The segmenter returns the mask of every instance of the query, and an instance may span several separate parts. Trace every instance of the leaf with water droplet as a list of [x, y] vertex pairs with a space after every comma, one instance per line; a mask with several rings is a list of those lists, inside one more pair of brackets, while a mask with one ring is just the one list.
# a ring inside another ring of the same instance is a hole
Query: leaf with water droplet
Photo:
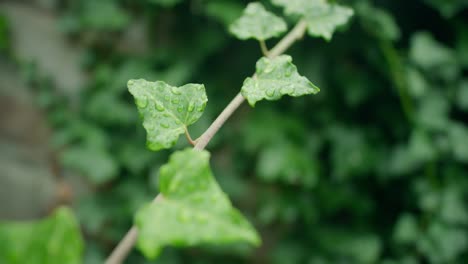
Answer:
[[259, 60], [256, 65], [256, 74], [254, 77], [246, 79], [241, 90], [242, 95], [246, 98], [251, 106], [255, 106], [256, 102], [262, 100], [278, 100], [284, 95], [289, 95], [295, 97], [310, 94], [316, 94], [321, 90], [309, 81], [306, 77], [299, 75], [296, 67], [292, 62], [292, 58], [287, 55], [282, 55], [272, 59], [264, 57]]
[[354, 14], [354, 12], [351, 8], [333, 3], [329, 3], [325, 0], [271, 0], [275, 4], [284, 7], [286, 15], [300, 15], [307, 23], [309, 36], [317, 37], [321, 37], [329, 41], [337, 28], [346, 24]]
[[[161, 81], [151, 82], [141, 79], [128, 81], [128, 86], [130, 93], [134, 96], [136, 105], [143, 120], [143, 126], [147, 132], [147, 144], [148, 148], [154, 151], [172, 147], [177, 141], [179, 136], [185, 132], [186, 127], [194, 123], [200, 118], [207, 103], [207, 98], [204, 86], [200, 84], [189, 84], [179, 87], [171, 86]], [[195, 107], [202, 111], [193, 111]], [[186, 111], [191, 106], [192, 111]]]
[[159, 181], [161, 199], [154, 203], [150, 203], [138, 211], [135, 217], [135, 221], [139, 231], [138, 242], [138, 247], [147, 258], [156, 258], [164, 246], [192, 246], [204, 244], [222, 244], [238, 242], [246, 242], [257, 246], [261, 243], [259, 236], [251, 225], [231, 203], [216, 181], [209, 166], [209, 153], [205, 151], [198, 151], [191, 149], [176, 152], [170, 157], [169, 162], [161, 167]]
[[247, 39], [252, 38], [259, 40], [266, 40], [270, 38], [279, 36], [287, 30], [287, 26], [284, 20], [272, 13], [267, 11], [261, 3], [256, 2], [248, 4], [248, 5], [244, 11], [243, 15], [233, 23], [230, 27], [230, 32], [238, 38], [243, 40]]

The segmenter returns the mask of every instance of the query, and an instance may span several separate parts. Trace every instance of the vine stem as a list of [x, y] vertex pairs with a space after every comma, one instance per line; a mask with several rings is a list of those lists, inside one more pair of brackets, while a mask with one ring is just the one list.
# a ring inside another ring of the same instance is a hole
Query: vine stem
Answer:
[[[203, 150], [223, 125], [245, 100], [241, 93], [238, 93], [234, 98], [202, 135], [196, 141], [194, 149], [199, 151]], [[114, 249], [106, 260], [104, 264], [121, 264], [125, 260], [135, 244], [138, 236], [138, 232], [137, 228], [134, 224]], [[296, 24], [294, 28], [273, 47], [268, 53], [268, 58], [273, 58], [283, 53], [296, 41], [302, 38], [307, 28], [307, 25], [305, 21], [301, 20]], [[152, 202], [157, 202], [163, 199], [163, 197], [160, 193]]]
[[268, 57], [269, 55], [269, 51], [265, 41], [264, 40], [260, 40], [259, 42], [261, 50], [264, 56]]

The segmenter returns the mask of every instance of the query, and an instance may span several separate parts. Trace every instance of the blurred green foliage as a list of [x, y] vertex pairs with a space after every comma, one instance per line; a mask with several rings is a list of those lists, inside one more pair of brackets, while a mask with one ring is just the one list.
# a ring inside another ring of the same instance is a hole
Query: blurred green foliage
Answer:
[[[465, 263], [468, 258], [468, 84], [468, 25], [465, 0], [378, 0], [337, 1], [352, 6], [356, 13], [346, 31], [334, 35], [331, 42], [306, 38], [288, 51], [301, 73], [322, 89], [316, 97], [284, 98], [277, 102], [259, 102], [253, 110], [246, 105], [223, 127], [208, 147], [212, 154], [212, 166], [217, 179], [233, 201], [260, 231], [264, 243], [260, 249], [254, 250], [241, 245], [232, 247], [204, 247], [165, 250], [157, 263], [385, 263]], [[134, 78], [164, 81], [174, 86], [192, 82], [205, 84], [210, 101], [201, 120], [190, 129], [192, 135], [199, 135], [239, 90], [245, 77], [250, 76], [261, 53], [255, 41], [239, 42], [229, 35], [227, 25], [239, 17], [248, 0], [194, 0], [190, 1], [124, 0], [103, 1], [79, 0], [56, 7], [61, 19], [58, 26], [75, 42], [85, 49], [82, 61], [70, 62], [82, 65], [91, 79], [75, 105], [35, 77], [38, 104], [45, 109], [54, 132], [53, 144], [59, 152], [64, 167], [78, 171], [92, 187], [93, 194], [77, 198], [75, 207], [86, 241], [85, 263], [100, 263], [131, 225], [134, 213], [156, 195], [159, 167], [167, 161], [169, 152], [153, 153], [145, 149], [145, 134], [126, 88], [127, 80]], [[134, 24], [145, 29], [144, 48], [121, 48], [122, 38]], [[0, 51], [9, 53], [8, 22], [0, 16]], [[149, 263], [136, 250], [127, 263]], [[175, 147], [182, 148], [187, 146], [181, 141]], [[267, 0], [264, 6], [273, 7]], [[266, 41], [271, 47], [275, 41]]]
[[24, 263], [44, 263], [57, 264], [64, 263], [77, 264], [82, 263], [84, 244], [79, 229], [78, 224], [71, 210], [63, 207], [57, 209], [49, 218], [35, 222], [0, 222], [0, 240], [1, 244], [0, 251], [0, 261], [3, 263], [19, 264]]

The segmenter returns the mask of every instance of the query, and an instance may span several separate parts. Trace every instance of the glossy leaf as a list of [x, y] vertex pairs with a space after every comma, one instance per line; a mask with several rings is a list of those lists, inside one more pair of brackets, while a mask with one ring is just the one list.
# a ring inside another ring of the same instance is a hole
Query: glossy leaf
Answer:
[[189, 84], [179, 87], [171, 86], [161, 81], [151, 82], [141, 79], [128, 81], [128, 86], [130, 93], [134, 96], [137, 107], [143, 119], [143, 126], [147, 132], [147, 144], [148, 148], [154, 151], [172, 147], [177, 141], [180, 134], [183, 134], [188, 126], [196, 122], [201, 116], [208, 100], [205, 91], [204, 85], [198, 84]]
[[72, 212], [66, 208], [58, 208], [52, 216], [44, 220], [35, 222], [0, 222], [0, 263], [17, 264], [21, 264], [25, 263], [32, 264], [61, 264], [65, 263], [74, 264], [82, 264], [82, 255], [84, 247], [78, 224]]
[[295, 97], [310, 94], [316, 94], [321, 90], [310, 82], [306, 77], [299, 75], [296, 67], [292, 62], [292, 58], [286, 54], [272, 59], [264, 57], [259, 60], [256, 65], [256, 74], [254, 77], [246, 79], [241, 90], [242, 95], [246, 98], [251, 106], [255, 106], [256, 102], [262, 100], [278, 100], [284, 95], [289, 95]]
[[352, 9], [348, 7], [335, 4], [330, 4], [324, 0], [273, 0], [274, 4], [284, 7], [286, 14], [294, 15], [298, 15], [302, 17], [306, 20], [308, 27], [308, 34], [314, 37], [322, 37], [327, 40], [331, 40], [333, 33], [337, 28], [346, 24], [355, 12]]
[[235, 242], [248, 242], [254, 245], [260, 245], [260, 239], [251, 225], [231, 204], [227, 196], [222, 191], [215, 180], [209, 166], [209, 153], [205, 151], [198, 151], [190, 149], [174, 153], [170, 158], [169, 163], [161, 167], [159, 179], [160, 193], [164, 198], [142, 208], [136, 215], [136, 223], [140, 232], [138, 240], [138, 247], [147, 257], [152, 258], [157, 257], [164, 246], [191, 246], [209, 243], [221, 244]]
[[230, 27], [230, 32], [238, 38], [243, 40], [247, 39], [252, 38], [259, 40], [266, 40], [273, 37], [276, 37], [283, 33], [287, 30], [287, 26], [283, 19], [267, 11], [261, 3], [255, 2], [248, 5], [244, 11], [242, 16], [233, 23]]

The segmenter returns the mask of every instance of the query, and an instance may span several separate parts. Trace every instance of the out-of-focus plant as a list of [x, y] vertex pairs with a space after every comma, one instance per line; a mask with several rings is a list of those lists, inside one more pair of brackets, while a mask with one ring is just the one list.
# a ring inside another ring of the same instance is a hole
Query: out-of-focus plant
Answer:
[[[322, 38], [305, 38], [288, 51], [301, 73], [323, 89], [316, 95], [291, 99], [286, 96], [274, 104], [257, 102], [254, 112], [245, 105], [210, 142], [211, 161], [208, 169], [206, 153], [197, 156], [205, 175], [215, 175], [220, 187], [229, 195], [233, 207], [239, 208], [264, 241], [256, 251], [243, 245], [215, 246], [205, 244], [186, 248], [166, 246], [157, 259], [162, 263], [386, 263], [464, 263], [468, 255], [467, 190], [468, 144], [463, 144], [468, 135], [468, 82], [465, 76], [468, 65], [468, 31], [465, 0], [444, 1], [440, 0], [388, 1], [351, 0], [330, 2], [351, 5], [355, 11], [353, 22], [345, 25], [346, 31], [333, 36], [334, 41], [327, 43], [329, 32], [320, 22], [340, 23], [340, 19], [326, 17], [307, 28], [308, 33]], [[175, 164], [191, 165], [184, 161], [189, 149], [172, 155], [163, 150], [156, 153], [144, 148], [145, 135], [126, 85], [129, 79], [163, 80], [172, 87], [180, 87], [187, 83], [205, 83], [209, 103], [198, 121], [190, 126], [190, 134], [199, 136], [238, 90], [260, 53], [255, 41], [246, 41], [241, 45], [227, 34], [240, 29], [229, 25], [247, 23], [238, 21], [248, 0], [194, 0], [190, 1], [124, 0], [79, 0], [60, 4], [56, 10], [62, 14], [59, 26], [75, 44], [85, 49], [79, 62], [88, 73], [89, 84], [70, 108], [66, 97], [57, 95], [49, 83], [28, 67], [24, 73], [36, 88], [38, 103], [45, 109], [54, 132], [53, 142], [62, 167], [79, 172], [92, 191], [77, 198], [74, 205], [86, 242], [84, 263], [101, 263], [133, 222], [135, 212], [157, 212], [159, 202], [145, 206], [157, 190], [165, 190], [160, 180], [171, 174]], [[302, 17], [308, 21], [318, 10], [309, 11], [297, 1], [262, 1], [264, 9], [278, 17], [282, 9], [278, 6], [288, 2], [283, 19], [288, 26]], [[7, 21], [0, 23], [0, 45], [9, 46]], [[283, 33], [260, 32], [261, 49], [274, 44], [267, 36]], [[264, 80], [252, 78], [246, 81], [245, 93], [257, 85], [264, 90]], [[149, 263], [137, 250], [128, 256], [128, 263]], [[156, 254], [162, 243], [157, 240], [139, 245]], [[141, 225], [154, 215], [140, 213], [136, 224]], [[251, 102], [263, 97], [275, 98], [263, 92], [252, 95]], [[238, 33], [244, 39], [257, 30], [251, 28]], [[185, 143], [178, 140], [172, 148], [185, 149]], [[258, 65], [267, 65], [272, 59], [267, 56]], [[271, 28], [282, 29], [281, 23], [273, 23]], [[161, 230], [151, 230], [156, 240]], [[179, 217], [183, 223], [187, 216], [182, 213]], [[0, 51], [13, 52], [12, 47]]]

